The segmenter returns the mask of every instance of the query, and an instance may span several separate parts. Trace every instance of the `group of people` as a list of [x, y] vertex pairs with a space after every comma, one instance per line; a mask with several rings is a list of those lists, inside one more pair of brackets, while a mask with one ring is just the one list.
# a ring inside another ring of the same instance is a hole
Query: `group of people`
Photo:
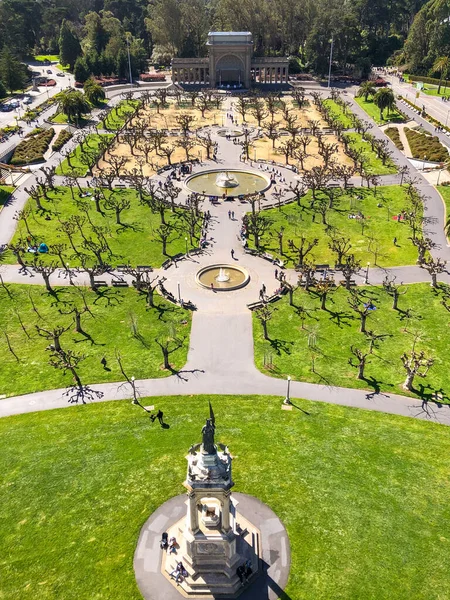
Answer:
[[246, 562], [241, 565], [237, 566], [236, 572], [237, 576], [238, 576], [242, 586], [244, 586], [248, 581], [253, 572], [251, 560], [247, 560]]
[[40, 253], [41, 254], [45, 254], [49, 252], [49, 248], [48, 248], [47, 244], [43, 243], [38, 244], [32, 244], [32, 240], [30, 236], [28, 236], [27, 239], [28, 244], [27, 248], [27, 252], [29, 253], [36, 254]]
[[183, 564], [182, 561], [179, 561], [174, 569], [170, 572], [169, 576], [171, 577], [175, 577], [176, 584], [177, 583], [181, 582], [180, 581], [188, 576], [188, 573]]

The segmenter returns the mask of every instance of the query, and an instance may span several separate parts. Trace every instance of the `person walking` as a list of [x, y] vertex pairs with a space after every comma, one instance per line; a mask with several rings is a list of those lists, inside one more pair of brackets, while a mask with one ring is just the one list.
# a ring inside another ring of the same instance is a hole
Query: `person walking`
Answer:
[[233, 260], [234, 258], [234, 249], [231, 249], [231, 256]]
[[231, 217], [233, 221], [234, 219], [234, 211], [231, 211]]
[[275, 269], [275, 277], [278, 281], [278, 269]]
[[231, 210], [228, 210], [228, 216], [230, 220], [231, 218]]

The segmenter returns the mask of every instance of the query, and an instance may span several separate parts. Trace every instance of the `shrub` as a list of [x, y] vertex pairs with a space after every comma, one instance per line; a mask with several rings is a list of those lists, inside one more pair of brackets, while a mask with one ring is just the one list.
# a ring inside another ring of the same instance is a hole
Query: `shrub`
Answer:
[[405, 127], [404, 129], [411, 151], [412, 157], [418, 159], [425, 160], [425, 158], [433, 162], [446, 162], [449, 158], [449, 154], [446, 148], [442, 145], [437, 136], [428, 135]]
[[35, 163], [44, 161], [44, 156], [55, 133], [54, 129], [50, 128], [28, 138], [22, 140], [15, 150], [12, 158], [10, 162], [14, 165], [22, 165]]
[[393, 142], [398, 149], [402, 151], [404, 148], [400, 138], [399, 129], [396, 127], [388, 127], [388, 128], [384, 130], [384, 132]]
[[52, 146], [52, 150], [55, 151], [59, 151], [65, 143], [66, 143], [73, 137], [71, 133], [67, 130], [62, 130], [55, 141]]

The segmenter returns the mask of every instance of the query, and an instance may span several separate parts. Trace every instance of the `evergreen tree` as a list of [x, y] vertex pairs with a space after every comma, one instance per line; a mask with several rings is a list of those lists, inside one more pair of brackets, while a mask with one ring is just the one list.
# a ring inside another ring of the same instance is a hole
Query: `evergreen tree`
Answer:
[[0, 99], [6, 97], [7, 93], [7, 92], [6, 88], [1, 80], [0, 81]]
[[0, 78], [7, 89], [11, 92], [15, 90], [23, 89], [25, 87], [26, 77], [26, 73], [23, 65], [9, 49], [6, 45], [0, 53]]
[[74, 66], [74, 73], [75, 81], [80, 82], [78, 83], [83, 83], [90, 77], [91, 73], [86, 61], [83, 57], [79, 56], [77, 59]]
[[64, 19], [61, 25], [59, 40], [59, 49], [60, 63], [63, 65], [69, 65], [70, 70], [73, 71], [74, 65], [77, 59], [81, 54], [81, 47], [78, 38], [73, 32], [68, 22]]
[[128, 70], [128, 61], [127, 54], [125, 50], [121, 50], [118, 54], [116, 62], [116, 73], [117, 77], [126, 79], [129, 77]]
[[104, 90], [93, 78], [89, 78], [84, 85], [84, 90], [86, 99], [93, 105], [99, 105], [100, 101], [105, 99], [105, 94]]

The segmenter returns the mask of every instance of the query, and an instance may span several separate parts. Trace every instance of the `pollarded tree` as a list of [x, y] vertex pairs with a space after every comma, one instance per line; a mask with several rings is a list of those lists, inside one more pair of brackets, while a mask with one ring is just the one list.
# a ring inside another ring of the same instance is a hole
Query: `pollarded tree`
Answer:
[[394, 310], [398, 310], [398, 301], [401, 295], [405, 295], [408, 289], [400, 284], [395, 284], [395, 277], [390, 280], [388, 274], [383, 281], [383, 287], [385, 291], [388, 295], [392, 297], [393, 301], [392, 308]]
[[265, 340], [269, 340], [267, 325], [271, 319], [274, 313], [277, 309], [269, 304], [264, 303], [263, 306], [255, 310], [255, 316], [260, 322], [262, 326], [263, 330], [263, 335]]
[[336, 286], [333, 280], [327, 278], [319, 280], [315, 284], [314, 289], [318, 295], [321, 301], [321, 310], [326, 310], [326, 302], [329, 295], [335, 290]]
[[349, 364], [354, 367], [357, 367], [358, 369], [357, 379], [362, 380], [364, 379], [364, 371], [365, 367], [368, 362], [368, 358], [370, 355], [369, 351], [365, 352], [362, 350], [352, 345], [350, 349], [353, 355], [356, 359], [357, 363], [355, 365], [352, 358], [349, 359]]
[[252, 115], [256, 120], [259, 128], [261, 126], [262, 121], [268, 117], [269, 113], [266, 108], [264, 102], [258, 99], [254, 103], [251, 112]]
[[181, 113], [176, 116], [175, 120], [182, 132], [184, 137], [187, 137], [188, 133], [190, 132], [192, 127], [195, 123], [195, 117], [187, 113]]
[[[154, 239], [161, 243], [162, 247], [162, 254], [167, 257], [167, 244], [175, 240], [176, 238], [173, 226], [168, 224], [162, 224], [153, 231]], [[175, 237], [171, 237], [172, 234]]]
[[434, 259], [431, 256], [428, 260], [424, 260], [421, 266], [426, 269], [429, 273], [432, 279], [431, 283], [431, 287], [436, 288], [438, 284], [437, 283], [437, 275], [441, 273], [446, 271], [446, 261], [444, 261], [440, 258]]
[[412, 392], [414, 379], [416, 376], [424, 378], [435, 361], [432, 357], [428, 357], [423, 350], [419, 352], [415, 350], [414, 345], [412, 351], [408, 353], [405, 351], [401, 357], [402, 362], [407, 374], [403, 387], [405, 389]]
[[337, 265], [342, 265], [344, 258], [350, 250], [352, 246], [350, 239], [344, 236], [338, 235], [335, 233], [330, 233], [330, 241], [328, 245], [331, 251], [336, 254], [336, 261]]
[[177, 141], [177, 145], [182, 148], [185, 152], [186, 157], [186, 161], [190, 161], [190, 151], [194, 148], [195, 144], [194, 140], [188, 137], [183, 137], [178, 140]]
[[373, 101], [375, 105], [379, 108], [380, 112], [380, 119], [383, 120], [383, 113], [386, 108], [389, 116], [391, 110], [395, 109], [395, 97], [394, 92], [390, 89], [385, 87], [378, 90], [374, 96]]
[[349, 298], [347, 299], [350, 307], [359, 315], [360, 321], [360, 333], [366, 333], [366, 323], [367, 317], [374, 308], [374, 307], [371, 301], [365, 301], [361, 293], [357, 290], [351, 290]]
[[352, 254], [346, 257], [345, 263], [341, 267], [342, 274], [345, 280], [345, 286], [347, 290], [351, 290], [351, 281], [355, 274], [357, 274], [361, 267], [360, 261], [356, 260], [354, 254]]
[[60, 325], [55, 325], [51, 327], [42, 327], [35, 325], [37, 331], [40, 336], [52, 343], [48, 348], [54, 352], [60, 352], [62, 351], [60, 339], [63, 334], [70, 329], [70, 325], [66, 326]]
[[288, 240], [288, 246], [290, 250], [297, 253], [298, 259], [297, 265], [302, 266], [307, 255], [317, 246], [319, 242], [319, 238], [309, 239], [305, 234], [301, 234], [295, 241], [291, 239]]
[[37, 258], [35, 254], [35, 259], [31, 268], [36, 273], [40, 274], [42, 276], [46, 288], [49, 293], [54, 293], [50, 283], [50, 276], [55, 272], [57, 268], [57, 264], [54, 262], [47, 263], [42, 260]]
[[279, 137], [279, 128], [277, 123], [273, 121], [270, 121], [265, 127], [265, 134], [272, 142], [272, 148], [275, 149], [275, 143], [276, 141]]
[[155, 339], [155, 343], [160, 347], [163, 357], [163, 365], [165, 370], [171, 370], [172, 368], [169, 362], [170, 355], [183, 346], [184, 338], [180, 338], [176, 336], [173, 332], [168, 332], [167, 335], [162, 335], [156, 338]]
[[120, 194], [115, 193], [111, 193], [108, 197], [105, 198], [105, 207], [110, 210], [114, 211], [117, 225], [124, 225], [121, 221], [121, 213], [124, 211], [129, 209], [131, 205], [129, 198]]

